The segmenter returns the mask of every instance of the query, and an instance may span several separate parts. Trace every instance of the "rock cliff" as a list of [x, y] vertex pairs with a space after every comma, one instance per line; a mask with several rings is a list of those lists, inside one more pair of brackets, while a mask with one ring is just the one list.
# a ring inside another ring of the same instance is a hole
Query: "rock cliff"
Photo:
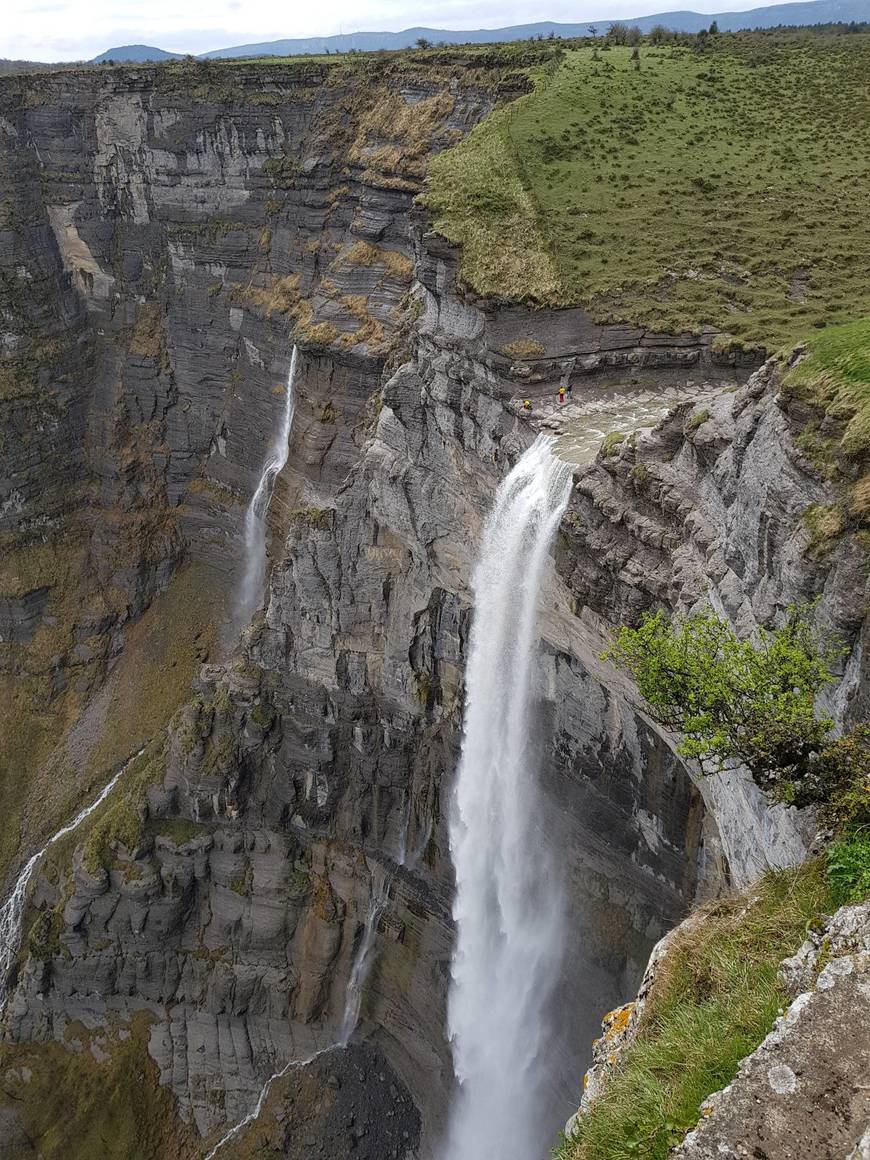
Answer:
[[[803, 854], [805, 834], [786, 810], [768, 811], [744, 782], [696, 787], [672, 745], [637, 709], [630, 689], [599, 660], [608, 627], [654, 604], [683, 609], [710, 598], [743, 628], [771, 620], [791, 600], [821, 593], [818, 615], [851, 644], [862, 635], [864, 566], [848, 543], [812, 560], [799, 515], [825, 491], [801, 462], [770, 366], [735, 394], [750, 368], [717, 364], [705, 339], [595, 326], [579, 311], [541, 313], [468, 298], [456, 284], [456, 259], [412, 208], [430, 153], [458, 137], [519, 81], [496, 62], [470, 76], [445, 63], [414, 72], [369, 59], [357, 65], [183, 65], [4, 80], [0, 90], [4, 365], [0, 511], [10, 566], [0, 597], [3, 679], [17, 748], [1, 789], [27, 854], [80, 794], [145, 742], [105, 813], [47, 855], [32, 895], [25, 940], [4, 1021], [11, 1068], [17, 1047], [88, 1039], [94, 1059], [137, 1018], [147, 1016], [147, 1051], [179, 1112], [179, 1154], [197, 1154], [253, 1110], [265, 1081], [289, 1062], [319, 1056], [275, 1083], [256, 1123], [288, 1151], [331, 1140], [345, 1097], [318, 1094], [351, 1086], [361, 1126], [372, 1109], [401, 1125], [382, 1145], [398, 1155], [432, 1156], [453, 1082], [443, 1019], [452, 925], [446, 811], [459, 742], [473, 547], [498, 479], [544, 424], [569, 442], [598, 431], [612, 394], [653, 396], [662, 411], [675, 391], [705, 396], [702, 422], [689, 404], [614, 455], [579, 464], [545, 612], [544, 655], [537, 694], [545, 801], [539, 832], [560, 851], [570, 910], [552, 1065], [553, 1125], [566, 1118], [597, 1015], [633, 990], [652, 946], [695, 899]], [[289, 459], [270, 508], [271, 568], [264, 610], [246, 627], [232, 618], [242, 516], [267, 451], [294, 342], [301, 352]], [[361, 997], [360, 1063], [339, 1049], [349, 983], [377, 893], [375, 952]], [[841, 716], [857, 715], [868, 693], [856, 646], [836, 703]], [[149, 662], [139, 639], [150, 616], [173, 629]], [[27, 1100], [4, 1111], [10, 1139], [27, 1128]], [[555, 418], [547, 408], [560, 382], [572, 384], [572, 402]], [[224, 1150], [247, 1155], [244, 1130]], [[160, 698], [142, 669], [159, 670]], [[45, 740], [28, 745], [36, 719]], [[145, 700], [160, 711], [130, 715]]]

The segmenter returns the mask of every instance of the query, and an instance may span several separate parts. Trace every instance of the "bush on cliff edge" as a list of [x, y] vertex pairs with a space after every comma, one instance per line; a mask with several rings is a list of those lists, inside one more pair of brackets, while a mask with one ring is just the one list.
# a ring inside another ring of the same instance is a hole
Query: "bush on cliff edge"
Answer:
[[743, 763], [761, 789], [789, 805], [818, 807], [824, 823], [843, 830], [870, 824], [870, 726], [863, 723], [845, 737], [833, 736], [833, 719], [816, 711], [816, 698], [821, 689], [833, 680], [833, 667], [844, 651], [838, 643], [824, 643], [810, 619], [810, 607], [791, 607], [781, 628], [759, 631], [754, 640], [739, 640], [725, 620], [709, 611], [670, 621], [662, 611], [644, 616], [639, 628], [622, 627], [605, 657], [633, 676], [650, 716], [666, 728], [683, 735], [677, 751], [697, 761], [703, 774], [714, 773], [736, 763]]

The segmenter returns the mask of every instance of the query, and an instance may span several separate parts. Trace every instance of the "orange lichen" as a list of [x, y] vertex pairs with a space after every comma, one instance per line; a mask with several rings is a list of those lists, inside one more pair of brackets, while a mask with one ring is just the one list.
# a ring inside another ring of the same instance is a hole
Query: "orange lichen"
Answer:
[[630, 1002], [608, 1013], [602, 1021], [604, 1032], [604, 1037], [609, 1040], [622, 1033], [627, 1029], [635, 1004]]

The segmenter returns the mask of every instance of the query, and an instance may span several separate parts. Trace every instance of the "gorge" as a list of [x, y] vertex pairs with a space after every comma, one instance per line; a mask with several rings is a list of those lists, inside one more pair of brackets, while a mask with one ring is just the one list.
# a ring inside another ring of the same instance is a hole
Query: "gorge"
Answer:
[[634, 995], [654, 945], [695, 906], [750, 887], [766, 869], [802, 863], [816, 834], [812, 816], [766, 799], [743, 770], [700, 779], [669, 733], [650, 718], [627, 677], [602, 657], [614, 630], [653, 608], [686, 613], [709, 603], [745, 636], [810, 600], [817, 625], [847, 646], [829, 702], [840, 728], [867, 720], [867, 554], [852, 513], [821, 548], [804, 513], [841, 504], [837, 480], [814, 467], [811, 410], [788, 389], [789, 364], [712, 326], [639, 325], [572, 302], [529, 302], [472, 289], [461, 271], [467, 255], [418, 200], [432, 163], [528, 95], [556, 59], [549, 45], [310, 60], [192, 63], [0, 77], [0, 300], [3, 361], [0, 376], [0, 683], [4, 981], [0, 1155], [467, 1160], [490, 1149], [514, 1160], [541, 1160], [576, 1107], [601, 1015]]

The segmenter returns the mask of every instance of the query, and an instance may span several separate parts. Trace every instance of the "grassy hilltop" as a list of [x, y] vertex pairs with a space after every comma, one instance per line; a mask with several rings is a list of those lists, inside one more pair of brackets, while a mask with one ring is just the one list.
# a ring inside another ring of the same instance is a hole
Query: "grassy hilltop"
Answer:
[[583, 304], [601, 321], [623, 320], [669, 330], [713, 327], [745, 344], [773, 347], [803, 336], [813, 327], [870, 314], [870, 86], [870, 34], [834, 35], [802, 31], [709, 36], [703, 51], [682, 44], [641, 45], [634, 60], [632, 48], [590, 44], [569, 48], [557, 63], [536, 71], [534, 92], [497, 110], [456, 147], [434, 160], [426, 200], [440, 233], [463, 245], [462, 277], [473, 291], [552, 305]]

